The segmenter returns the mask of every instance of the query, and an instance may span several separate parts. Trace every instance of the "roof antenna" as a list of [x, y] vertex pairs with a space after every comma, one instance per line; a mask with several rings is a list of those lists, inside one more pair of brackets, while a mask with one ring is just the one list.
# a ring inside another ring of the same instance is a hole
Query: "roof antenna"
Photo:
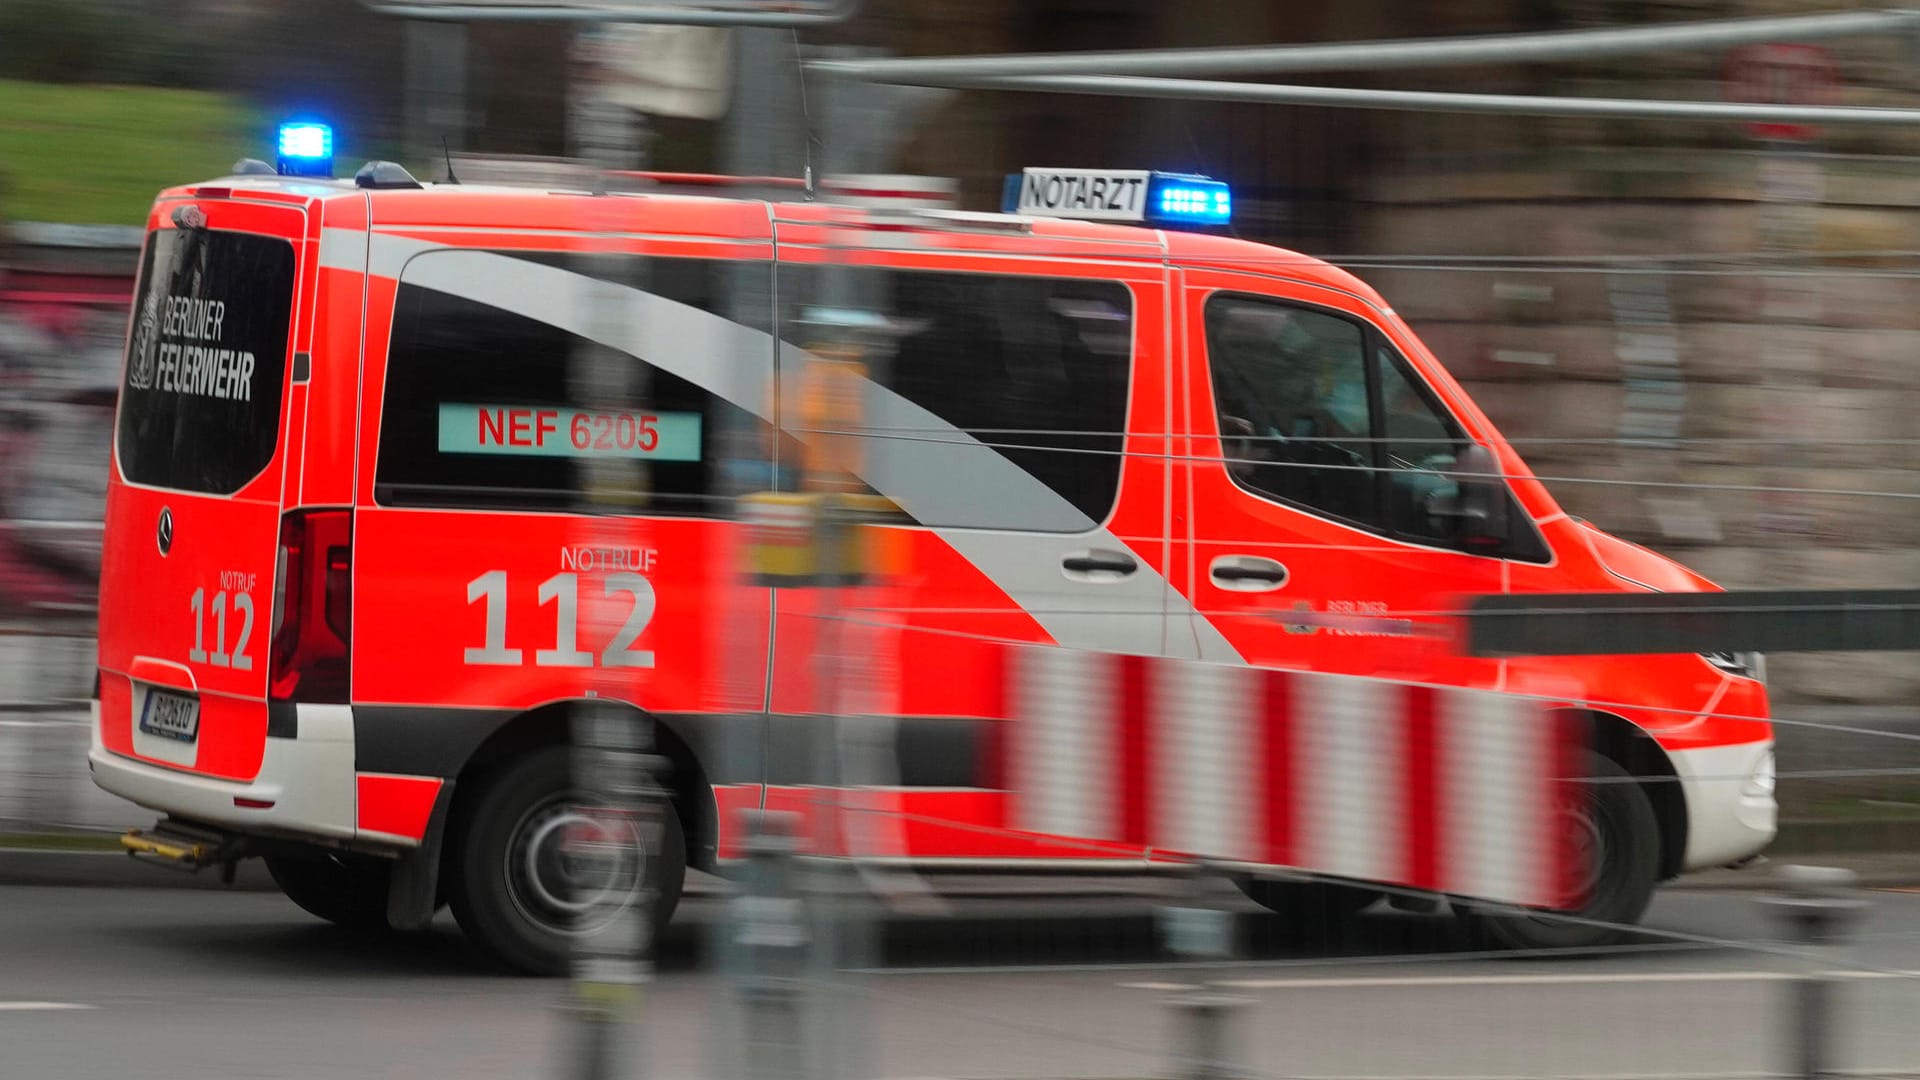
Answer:
[[818, 197], [813, 166], [813, 146], [816, 141], [807, 99], [806, 84], [806, 65], [797, 28], [792, 31], [799, 95], [803, 121], [803, 144], [805, 161], [803, 175], [803, 190], [807, 201], [813, 201]]
[[442, 138], [443, 148], [447, 171], [447, 183], [455, 185], [461, 184], [454, 172], [447, 136], [443, 134]]

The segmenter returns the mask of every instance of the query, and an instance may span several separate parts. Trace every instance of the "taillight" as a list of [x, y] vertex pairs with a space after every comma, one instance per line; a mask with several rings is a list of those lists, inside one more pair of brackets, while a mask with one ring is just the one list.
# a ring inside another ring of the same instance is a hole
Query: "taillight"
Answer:
[[346, 703], [349, 689], [351, 557], [352, 515], [348, 510], [305, 510], [290, 512], [283, 517], [277, 558], [269, 696], [275, 700], [323, 703]]

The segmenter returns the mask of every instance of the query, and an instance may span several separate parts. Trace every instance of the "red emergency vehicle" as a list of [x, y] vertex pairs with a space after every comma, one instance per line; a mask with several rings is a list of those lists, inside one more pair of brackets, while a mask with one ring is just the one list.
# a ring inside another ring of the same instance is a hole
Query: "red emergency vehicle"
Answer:
[[[1472, 659], [1421, 646], [1418, 631], [1473, 594], [1712, 589], [1678, 564], [1567, 516], [1440, 363], [1371, 287], [1318, 259], [1216, 235], [1026, 215], [873, 215], [815, 203], [667, 194], [598, 194], [420, 183], [391, 167], [348, 180], [244, 174], [164, 191], [153, 205], [134, 303], [108, 499], [92, 766], [99, 785], [167, 816], [134, 846], [203, 862], [260, 853], [293, 901], [339, 924], [419, 926], [444, 899], [472, 938], [515, 967], [552, 971], [564, 961], [572, 911], [563, 847], [571, 810], [566, 713], [613, 669], [644, 673], [623, 705], [655, 719], [675, 789], [661, 883], [669, 909], [684, 866], [721, 867], [736, 847], [734, 808], [799, 805], [809, 782], [816, 590], [772, 588], [741, 574], [737, 494], [793, 489], [807, 434], [779, 413], [818, 327], [857, 309], [873, 332], [861, 479], [898, 507], [907, 572], [862, 595], [887, 616], [899, 658], [889, 793], [897, 858], [927, 866], [1153, 866], [1162, 853], [1008, 830], [996, 726], [1004, 715], [991, 652], [1005, 641], [1381, 676], [1541, 695], [1591, 713], [1596, 770], [1639, 782], [1592, 785], [1575, 807], [1595, 868], [1582, 915], [1631, 924], [1658, 880], [1751, 857], [1773, 837], [1772, 742], [1758, 657], [1694, 656]], [[579, 463], [596, 455], [646, 463], [647, 486], [625, 507], [631, 540], [582, 542], [591, 505]], [[611, 354], [645, 375], [626, 407], [588, 406], [571, 371]], [[1608, 936], [1595, 927], [1508, 917], [1495, 930], [1515, 945], [1575, 945]], [[1360, 903], [1367, 891], [1251, 883], [1262, 901]], [[583, 597], [616, 604], [617, 627], [581, 619]], [[1451, 479], [1471, 453], [1505, 479]], [[1453, 511], [1469, 494], [1503, 511], [1471, 518]]]

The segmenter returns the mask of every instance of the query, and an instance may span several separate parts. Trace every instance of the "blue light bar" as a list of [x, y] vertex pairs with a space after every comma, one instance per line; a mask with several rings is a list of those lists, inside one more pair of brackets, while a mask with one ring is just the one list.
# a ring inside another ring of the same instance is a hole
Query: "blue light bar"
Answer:
[[332, 176], [333, 134], [330, 125], [312, 122], [289, 122], [279, 125], [277, 171], [283, 175], [310, 176]]
[[1224, 225], [1231, 220], [1231, 193], [1227, 183], [1202, 177], [1155, 173], [1150, 182], [1147, 197], [1146, 219], [1150, 222], [1167, 225]]
[[286, 123], [279, 127], [279, 153], [281, 157], [313, 160], [332, 158], [332, 131], [328, 125], [313, 123]]
[[1232, 200], [1228, 184], [1202, 176], [1139, 170], [1029, 169], [1007, 178], [1003, 194], [1003, 211], [1016, 214], [1185, 227], [1225, 225], [1231, 220]]

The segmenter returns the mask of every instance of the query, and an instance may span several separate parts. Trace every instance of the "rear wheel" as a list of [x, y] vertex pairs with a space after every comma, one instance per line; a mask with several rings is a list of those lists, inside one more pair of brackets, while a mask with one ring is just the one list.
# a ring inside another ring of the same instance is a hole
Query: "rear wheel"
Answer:
[[1573, 840], [1579, 871], [1576, 892], [1585, 898], [1571, 919], [1550, 913], [1472, 910], [1467, 915], [1498, 945], [1520, 950], [1560, 950], [1593, 948], [1614, 944], [1628, 937], [1646, 909], [1658, 879], [1661, 853], [1658, 823], [1646, 793], [1624, 768], [1606, 757], [1590, 757], [1589, 774], [1596, 782], [1579, 785], [1561, 807]]
[[447, 896], [457, 921], [472, 940], [507, 966], [530, 973], [555, 974], [567, 971], [575, 934], [604, 931], [613, 913], [634, 902], [643, 875], [654, 890], [654, 929], [665, 926], [677, 902], [685, 874], [685, 849], [679, 821], [670, 804], [665, 805], [658, 851], [640, 851], [634, 838], [608, 838], [626, 852], [609, 874], [579, 857], [579, 842], [602, 827], [576, 809], [580, 796], [571, 779], [570, 749], [561, 746], [541, 750], [483, 781], [480, 792], [455, 829], [447, 872]]
[[306, 859], [272, 856], [264, 858], [270, 876], [288, 898], [309, 913], [340, 926], [363, 931], [383, 931], [388, 929], [387, 904], [392, 865], [384, 861], [327, 856]]

